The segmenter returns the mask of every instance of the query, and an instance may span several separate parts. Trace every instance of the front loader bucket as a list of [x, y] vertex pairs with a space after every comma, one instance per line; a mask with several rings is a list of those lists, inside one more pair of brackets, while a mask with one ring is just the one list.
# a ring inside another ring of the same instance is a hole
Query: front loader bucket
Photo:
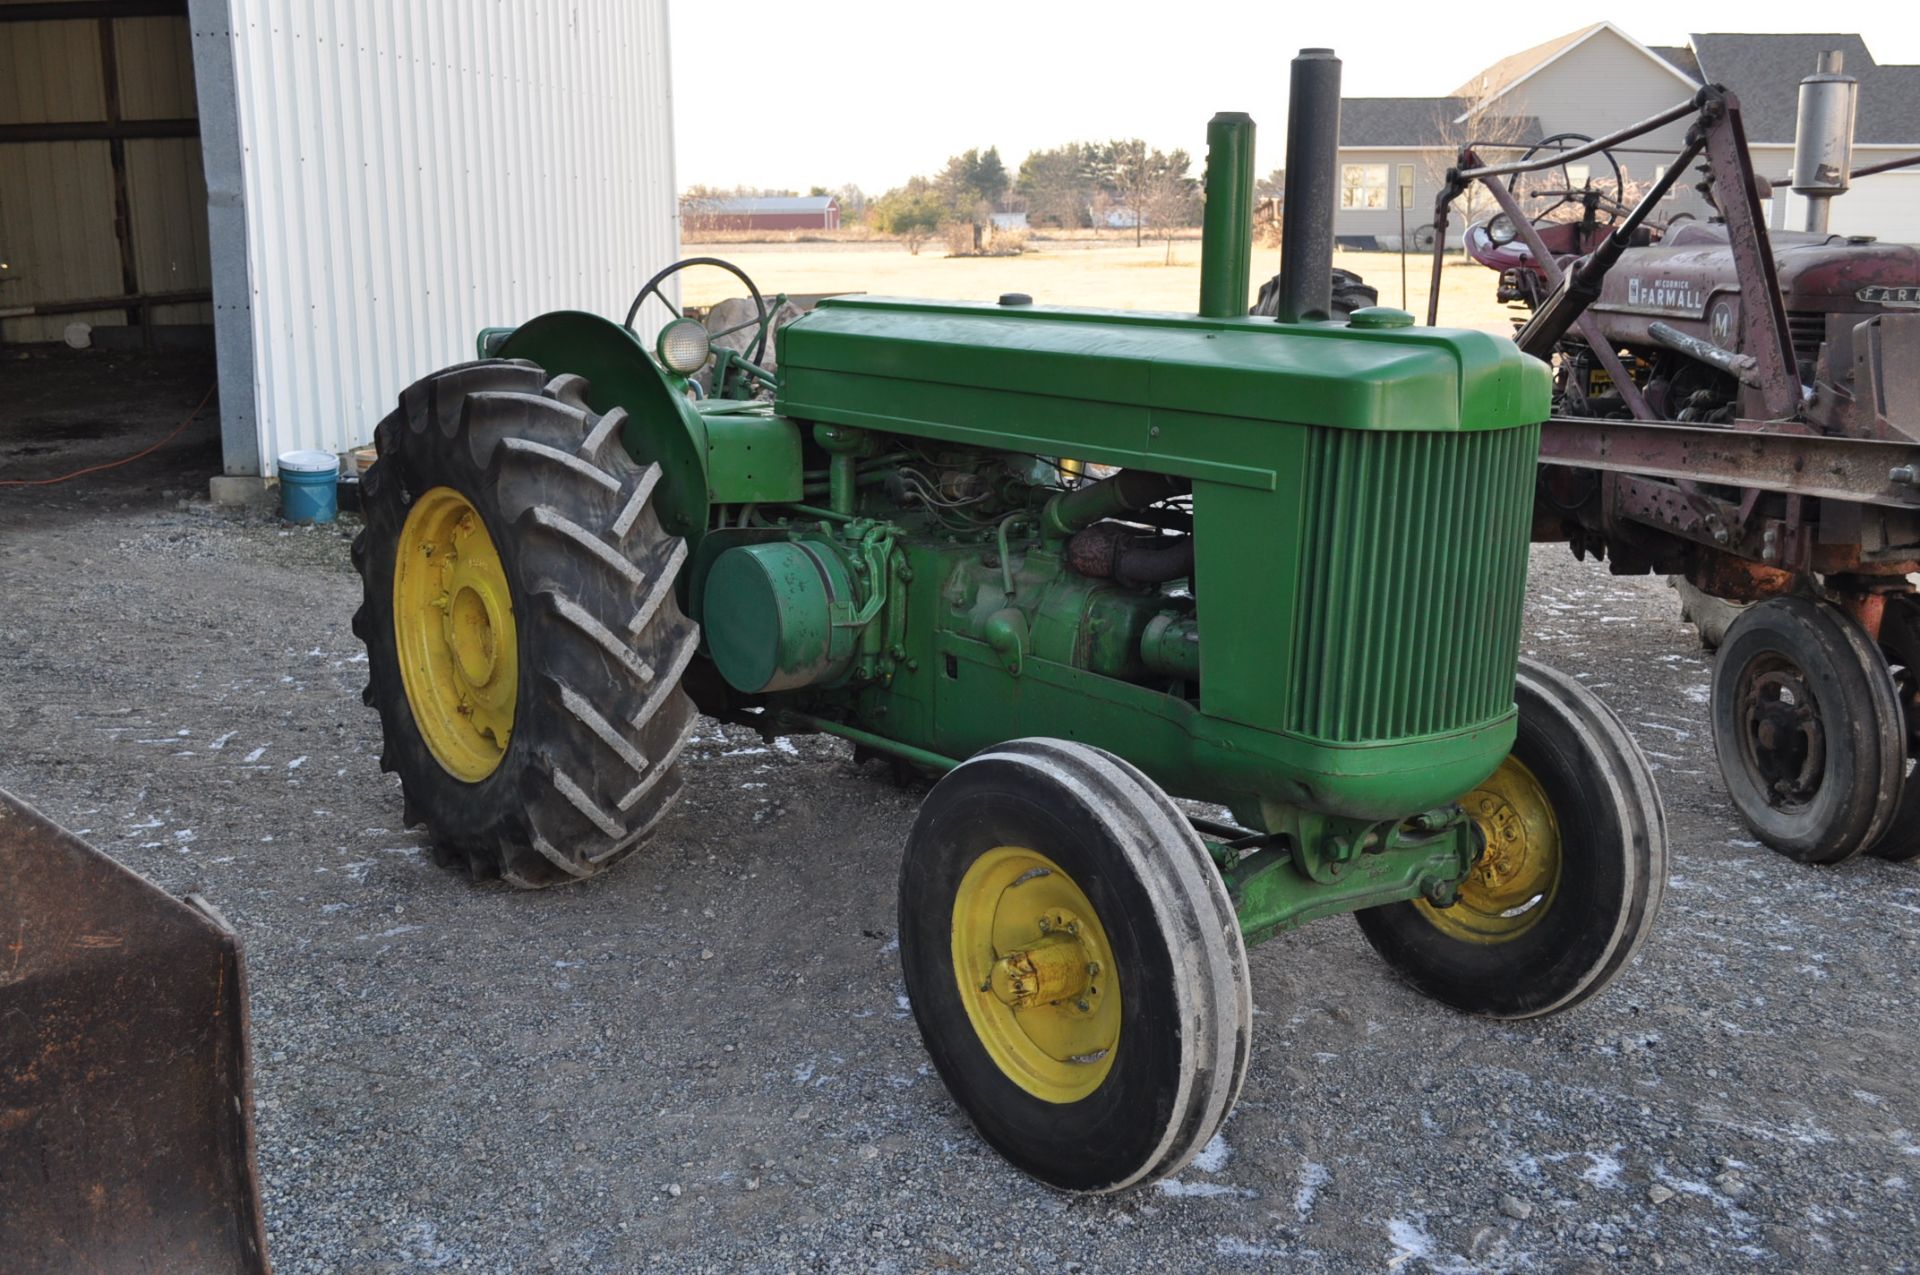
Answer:
[[208, 905], [181, 903], [7, 794], [0, 791], [0, 1269], [25, 1272], [266, 1272], [268, 1268], [254, 1155], [245, 982], [237, 937]]

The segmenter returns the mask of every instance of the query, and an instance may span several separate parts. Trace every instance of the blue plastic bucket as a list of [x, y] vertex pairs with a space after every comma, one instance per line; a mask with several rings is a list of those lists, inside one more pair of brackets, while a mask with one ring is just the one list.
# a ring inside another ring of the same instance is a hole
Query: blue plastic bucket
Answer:
[[284, 520], [296, 523], [329, 523], [335, 520], [338, 507], [337, 489], [340, 469], [338, 457], [333, 453], [315, 450], [301, 450], [282, 454], [277, 460], [281, 487], [281, 509]]

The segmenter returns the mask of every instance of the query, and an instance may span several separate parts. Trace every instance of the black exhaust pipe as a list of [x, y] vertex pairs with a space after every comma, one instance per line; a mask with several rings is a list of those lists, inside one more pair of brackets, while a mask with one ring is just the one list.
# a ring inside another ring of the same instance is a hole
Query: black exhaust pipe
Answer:
[[1303, 49], [1291, 64], [1290, 104], [1288, 117], [1278, 321], [1331, 320], [1332, 316], [1333, 223], [1338, 187], [1338, 145], [1341, 62], [1331, 49]]

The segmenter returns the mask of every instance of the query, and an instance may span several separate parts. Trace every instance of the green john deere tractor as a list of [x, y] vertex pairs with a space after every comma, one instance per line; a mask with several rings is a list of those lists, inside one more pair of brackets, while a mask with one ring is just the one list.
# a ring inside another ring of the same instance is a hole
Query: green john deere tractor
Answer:
[[1296, 60], [1287, 207], [1327, 210], [1288, 227], [1277, 320], [1248, 316], [1253, 124], [1225, 114], [1211, 124], [1201, 312], [1182, 315], [878, 299], [831, 299], [779, 331], [777, 376], [762, 369], [767, 309], [753, 286], [759, 330], [744, 352], [713, 352], [705, 327], [678, 317], [649, 341], [612, 320], [565, 311], [480, 335], [480, 358], [416, 382], [379, 428], [356, 557], [385, 764], [446, 862], [530, 888], [585, 878], [631, 854], [672, 805], [697, 711], [771, 732], [824, 731], [939, 777], [905, 845], [899, 900], [901, 958], [916, 1020], [943, 1079], [987, 1140], [1028, 1173], [1067, 1189], [1109, 1191], [1174, 1173], [1214, 1135], [1236, 1098], [1248, 1061], [1252, 1013], [1246, 946], [1315, 918], [1352, 911], [1372, 946], [1413, 986], [1461, 1010], [1513, 1019], [1551, 1013], [1589, 998], [1624, 967], [1653, 920], [1666, 873], [1663, 814], [1648, 766], [1615, 717], [1570, 679], [1518, 657], [1538, 425], [1549, 409], [1548, 369], [1487, 334], [1412, 328], [1397, 310], [1330, 317], [1331, 217], [1339, 61], [1313, 50]]

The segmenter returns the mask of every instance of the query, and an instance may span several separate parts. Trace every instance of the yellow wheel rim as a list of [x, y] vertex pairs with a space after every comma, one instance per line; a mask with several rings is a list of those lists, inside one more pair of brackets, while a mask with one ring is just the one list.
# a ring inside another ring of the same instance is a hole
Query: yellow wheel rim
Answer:
[[1437, 908], [1423, 899], [1414, 904], [1436, 928], [1454, 939], [1483, 944], [1507, 942], [1529, 931], [1550, 910], [1559, 883], [1562, 861], [1562, 840], [1550, 799], [1530, 769], [1510, 755], [1488, 780], [1460, 800], [1461, 807], [1475, 820], [1486, 842], [1485, 852], [1460, 887], [1457, 902], [1449, 908]]
[[1055, 862], [1027, 848], [999, 846], [980, 857], [966, 872], [954, 900], [951, 954], [959, 991], [975, 1033], [1001, 1071], [1024, 1090], [1045, 1101], [1066, 1104], [1085, 1098], [1105, 1080], [1115, 1058], [1121, 1018], [1120, 996], [1111, 945], [1086, 894]]
[[501, 559], [477, 510], [465, 496], [444, 485], [427, 491], [412, 504], [400, 535], [393, 585], [394, 630], [402, 678], [412, 715], [429, 750], [444, 769], [462, 781], [477, 782], [495, 771], [504, 755], [511, 734], [517, 690], [517, 644], [511, 593]]

